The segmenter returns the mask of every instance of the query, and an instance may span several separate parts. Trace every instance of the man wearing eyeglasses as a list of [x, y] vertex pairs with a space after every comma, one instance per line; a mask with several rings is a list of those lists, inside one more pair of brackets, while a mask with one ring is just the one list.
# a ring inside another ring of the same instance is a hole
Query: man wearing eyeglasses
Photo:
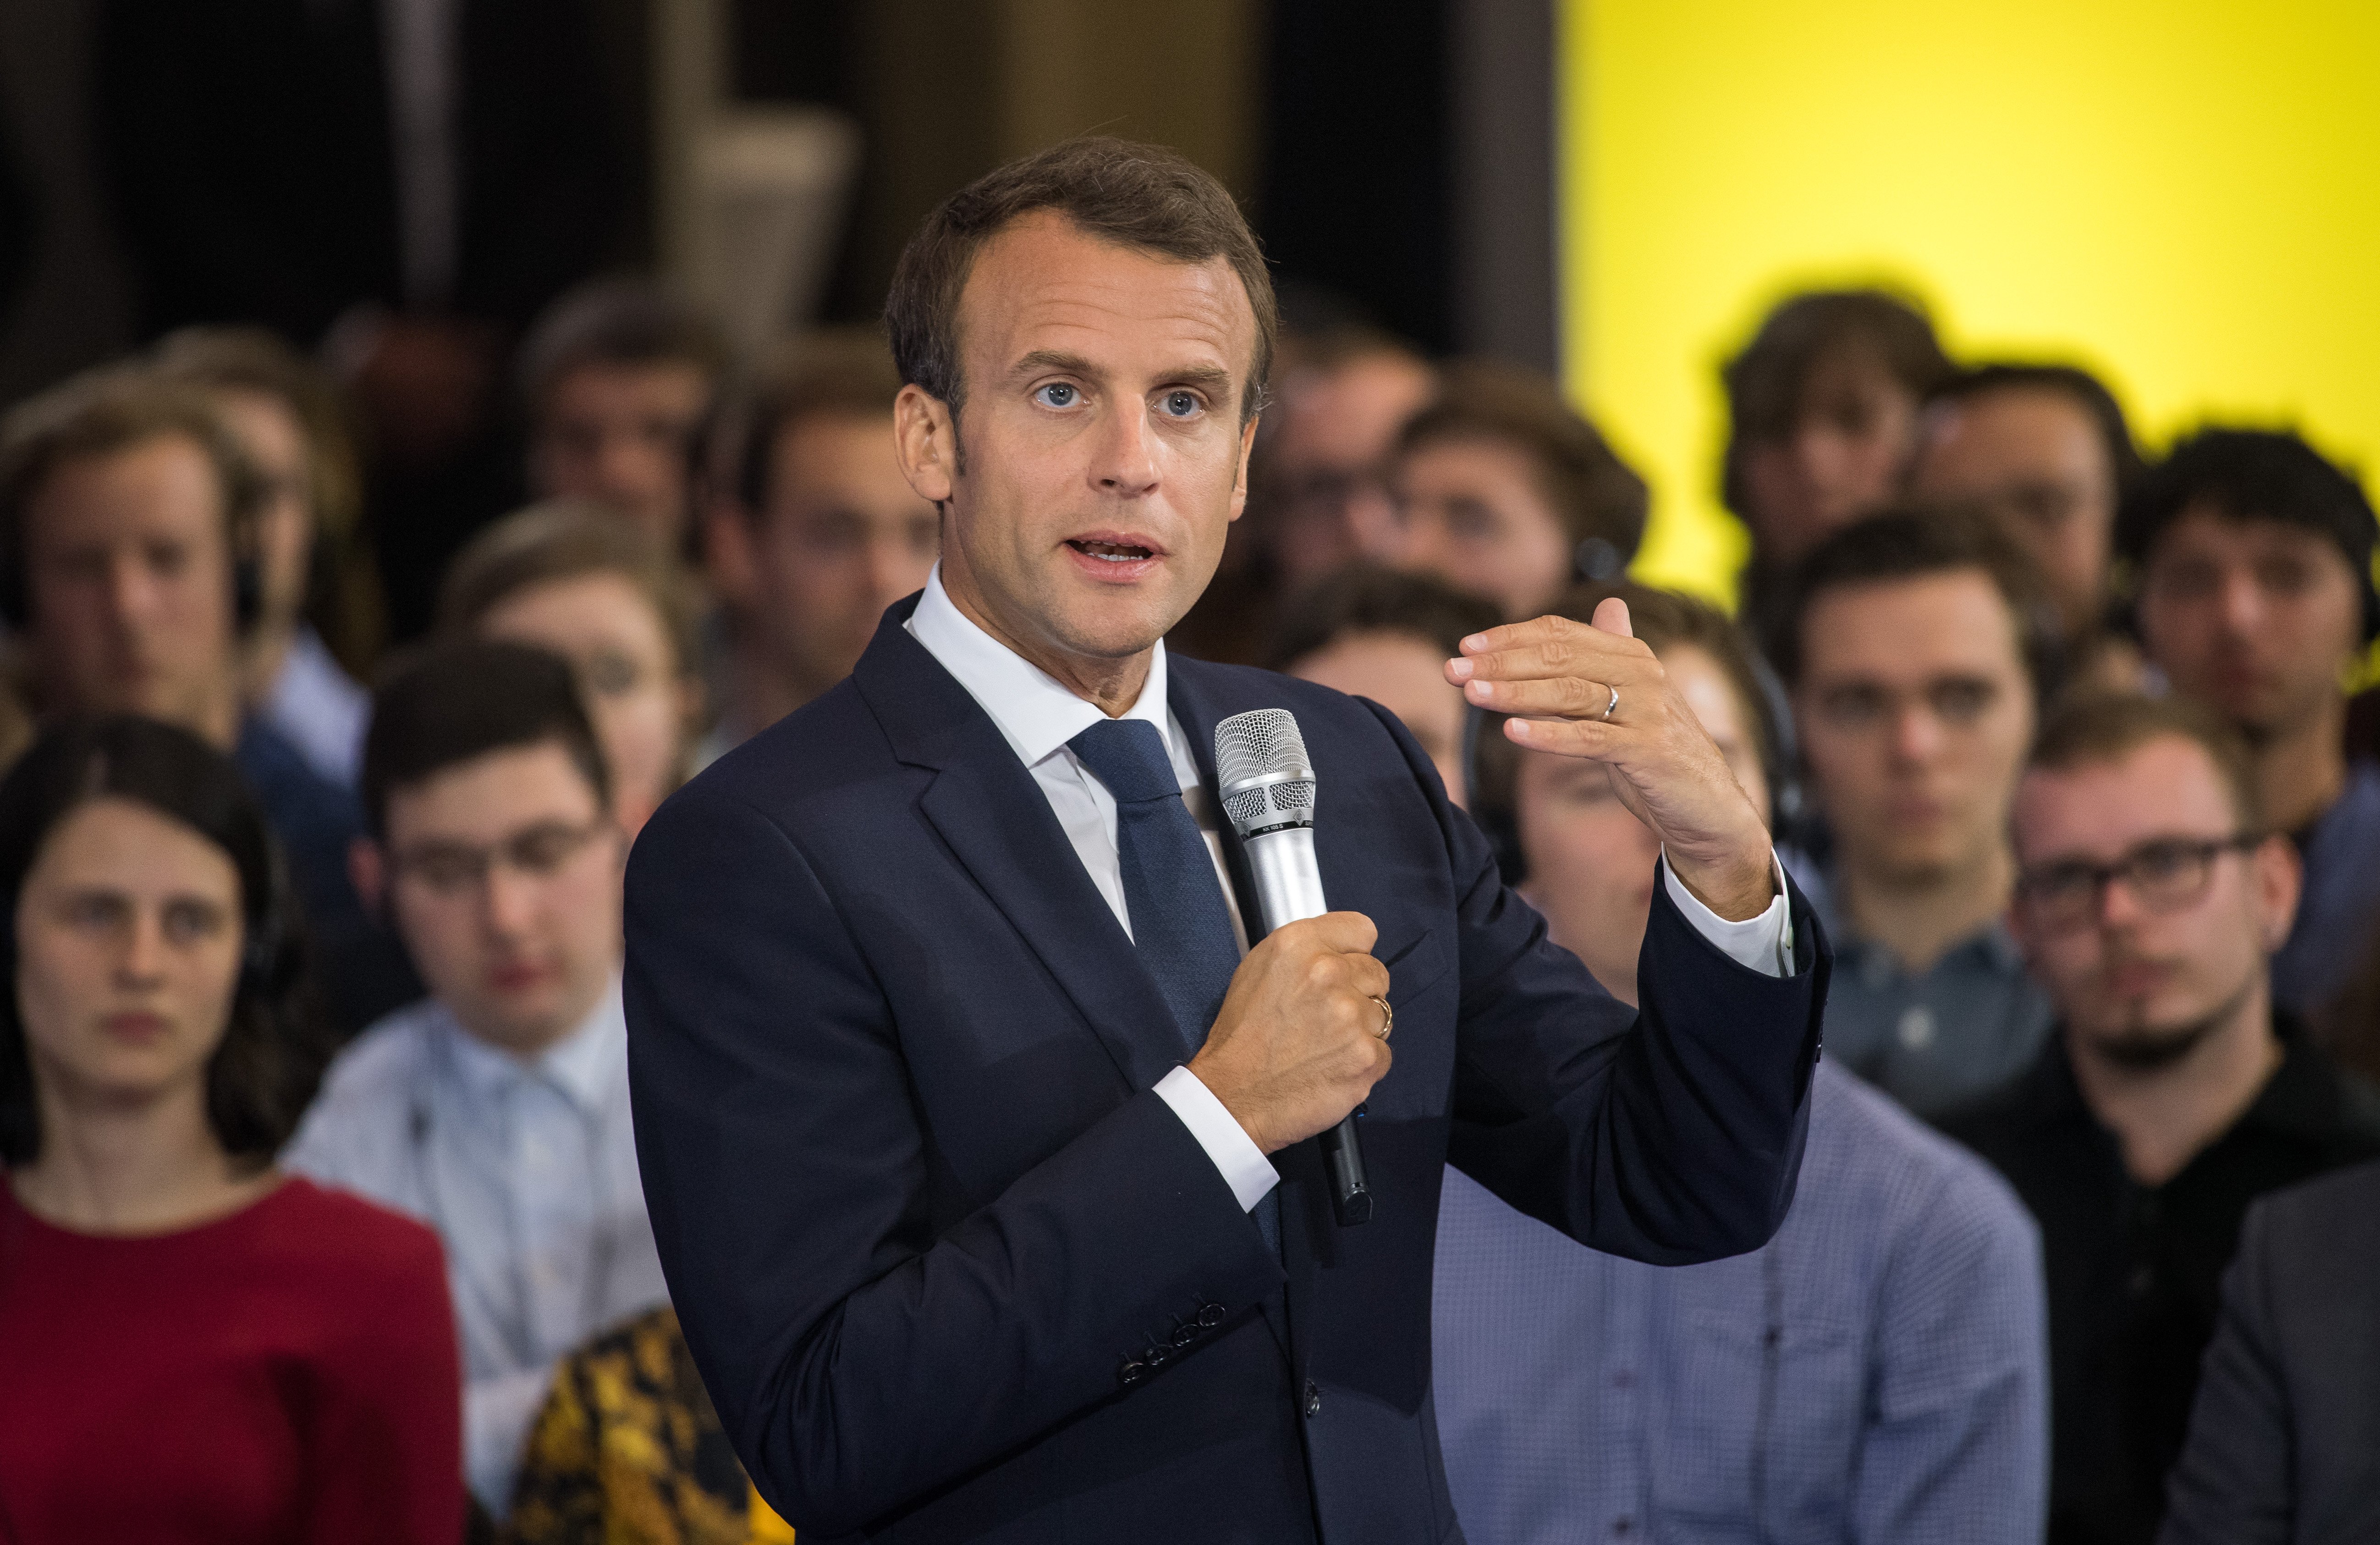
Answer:
[[360, 780], [370, 835], [353, 853], [358, 889], [386, 911], [431, 994], [372, 1026], [334, 1062], [285, 1163], [419, 1218], [442, 1235], [465, 1358], [467, 1474], [474, 1497], [494, 1516], [504, 1514], [526, 1432], [544, 1400], [554, 1363], [593, 1332], [667, 1299], [633, 1150], [621, 991], [623, 833], [612, 817], [608, 771], [567, 664], [541, 651], [508, 643], [473, 642], [441, 649], [397, 675], [376, 694]]
[[2041, 1223], [2048, 1283], [2053, 1437], [2050, 1539], [2059, 1542], [2149, 1542], [2163, 1511], [2164, 1478], [2180, 1450], [2223, 1274], [2252, 1198], [2380, 1150], [2380, 1094], [2336, 1069], [2272, 1004], [2271, 960], [2289, 936], [2300, 892], [2300, 867], [2289, 841], [2265, 825], [2249, 748], [2225, 722], [2188, 700], [2087, 696], [2054, 712], [2037, 739], [2014, 806], [2014, 933], [2060, 1021], [2054, 1041], [2021, 1082], [1942, 1125], [2003, 1171]]
[[1979, 517], [1899, 512], [1878, 515], [1836, 532], [1812, 550], [1786, 581], [1770, 656], [1791, 690], [1796, 729], [1823, 828], [1829, 896], [1821, 904], [1839, 950], [1825, 1017], [1828, 1052], [1920, 1115], [1930, 1117], [1985, 1094], [2031, 1064], [2048, 1030], [2049, 1005], [2027, 977], [2003, 922], [2012, 871], [2006, 811], [2056, 651], [2056, 614], [2036, 572], [2007, 538]]

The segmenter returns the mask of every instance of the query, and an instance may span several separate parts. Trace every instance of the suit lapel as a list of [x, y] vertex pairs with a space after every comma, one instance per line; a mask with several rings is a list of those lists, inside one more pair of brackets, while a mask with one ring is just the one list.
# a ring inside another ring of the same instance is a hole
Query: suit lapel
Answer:
[[[915, 599], [892, 608], [853, 675], [856, 686], [903, 761], [935, 772], [919, 801], [922, 813], [969, 875], [1016, 930], [1081, 1014], [1130, 1090], [1148, 1089], [1168, 1070], [1171, 1011], [1125, 933], [1087, 874], [1038, 785], [987, 713], [904, 627]], [[1149, 1033], [1151, 1026], [1170, 1027], [1164, 1037]]]

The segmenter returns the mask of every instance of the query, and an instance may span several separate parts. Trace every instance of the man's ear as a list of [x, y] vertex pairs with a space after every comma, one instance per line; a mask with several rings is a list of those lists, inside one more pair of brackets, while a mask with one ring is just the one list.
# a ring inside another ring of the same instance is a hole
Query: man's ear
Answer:
[[384, 852], [378, 843], [368, 837], [358, 836], [351, 841], [347, 853], [347, 863], [350, 881], [366, 911], [376, 920], [385, 920], [387, 872]]
[[1244, 513], [1248, 494], [1252, 449], [1261, 417], [1260, 413], [1250, 417], [1243, 429], [1235, 479], [1230, 507], [1230, 520], [1236, 521]]
[[913, 382], [904, 386], [893, 404], [895, 449], [904, 474], [916, 493], [939, 507], [953, 497], [958, 468], [955, 420], [947, 404]]
[[2295, 846], [2284, 835], [2273, 834], [2264, 839], [2249, 855], [2255, 900], [2266, 955], [2277, 954], [2287, 940], [2295, 918], [2302, 888], [2302, 866]]

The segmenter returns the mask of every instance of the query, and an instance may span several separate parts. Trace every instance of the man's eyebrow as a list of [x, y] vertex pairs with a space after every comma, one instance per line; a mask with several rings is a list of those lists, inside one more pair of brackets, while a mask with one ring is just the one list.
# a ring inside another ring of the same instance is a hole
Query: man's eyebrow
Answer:
[[1233, 383], [1232, 372], [1223, 367], [1210, 364], [1184, 366], [1164, 373], [1164, 379], [1172, 384], [1195, 387], [1222, 395]]
[[1102, 373], [1082, 356], [1058, 350], [1036, 349], [1021, 357], [1007, 372], [1012, 379], [1023, 378], [1046, 371], [1055, 371], [1093, 379], [1102, 378]]

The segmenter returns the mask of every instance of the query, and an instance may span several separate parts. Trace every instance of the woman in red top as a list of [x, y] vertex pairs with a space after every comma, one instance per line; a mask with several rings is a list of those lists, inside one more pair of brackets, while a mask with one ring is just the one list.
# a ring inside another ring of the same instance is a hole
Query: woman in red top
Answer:
[[453, 1542], [464, 1522], [457, 1350], [436, 1237], [413, 1222], [276, 1172], [272, 1160], [313, 1093], [322, 1056], [299, 1026], [296, 954], [263, 819], [227, 758], [182, 730], [119, 716], [66, 725], [42, 738], [0, 785], [0, 1542]]

